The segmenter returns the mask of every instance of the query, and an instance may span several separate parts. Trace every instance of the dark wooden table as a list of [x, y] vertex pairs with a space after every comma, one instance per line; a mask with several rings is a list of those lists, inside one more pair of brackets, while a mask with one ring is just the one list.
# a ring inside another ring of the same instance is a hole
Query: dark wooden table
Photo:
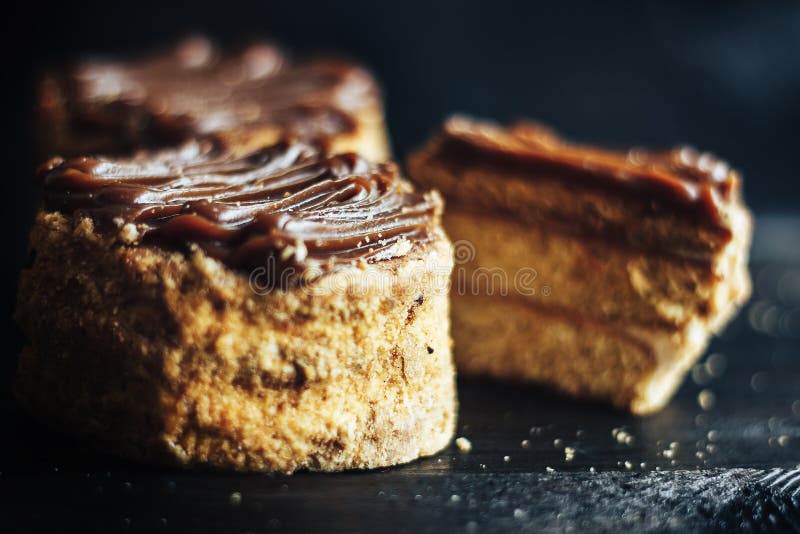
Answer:
[[130, 531], [243, 532], [282, 531], [501, 531], [527, 529], [551, 531], [634, 531], [763, 530], [800, 530], [800, 367], [800, 217], [760, 217], [753, 257], [754, 297], [733, 324], [712, 345], [668, 407], [655, 416], [639, 418], [599, 406], [556, 397], [538, 388], [461, 380], [459, 435], [471, 440], [472, 452], [462, 453], [454, 446], [437, 456], [393, 469], [328, 475], [302, 473], [291, 476], [245, 475], [167, 470], [125, 462], [88, 451], [81, 444], [43, 430], [5, 399], [6, 421], [0, 479], [3, 531], [100, 532]]

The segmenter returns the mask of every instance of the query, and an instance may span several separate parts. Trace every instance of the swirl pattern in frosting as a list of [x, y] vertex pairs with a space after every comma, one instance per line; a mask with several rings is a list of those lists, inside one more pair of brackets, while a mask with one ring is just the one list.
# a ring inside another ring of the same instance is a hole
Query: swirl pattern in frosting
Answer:
[[176, 150], [141, 153], [129, 159], [81, 158], [51, 161], [40, 170], [47, 210], [90, 217], [96, 224], [132, 230], [138, 243], [182, 249], [195, 245], [232, 267], [249, 269], [270, 264], [306, 276], [311, 272], [319, 274], [356, 261], [377, 262], [406, 254], [413, 246], [430, 240], [441, 216], [442, 202], [437, 192], [418, 193], [399, 174], [394, 163], [373, 164], [354, 154], [326, 155], [320, 147], [309, 143], [285, 141], [244, 156], [235, 155], [222, 143], [215, 140], [189, 141]]

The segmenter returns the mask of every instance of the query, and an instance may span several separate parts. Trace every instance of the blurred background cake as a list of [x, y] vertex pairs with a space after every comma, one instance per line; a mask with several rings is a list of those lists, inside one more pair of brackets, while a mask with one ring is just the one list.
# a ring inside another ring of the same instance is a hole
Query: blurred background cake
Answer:
[[752, 230], [752, 217], [742, 201], [740, 176], [715, 156], [684, 147], [663, 151], [636, 149], [617, 152], [570, 144], [540, 125], [524, 122], [507, 127], [456, 116], [447, 121], [438, 136], [409, 159], [409, 174], [425, 187], [439, 188], [449, 203], [444, 225], [457, 246], [458, 267], [453, 292], [453, 332], [457, 362], [460, 372], [544, 383], [570, 395], [603, 400], [639, 414], [661, 409], [705, 348], [711, 334], [718, 332], [751, 293], [747, 263]]
[[138, 148], [174, 145], [193, 137], [214, 133], [225, 137], [243, 152], [272, 143], [289, 134], [308, 141], [328, 140], [335, 151], [353, 150], [379, 162], [389, 157], [389, 147], [383, 120], [383, 110], [379, 87], [369, 72], [353, 63], [338, 59], [317, 59], [296, 61], [274, 45], [258, 42], [225, 52], [203, 37], [186, 38], [169, 51], [132, 59], [87, 59], [49, 72], [40, 83], [38, 109], [38, 131], [42, 154], [68, 156], [92, 153], [126, 153]]

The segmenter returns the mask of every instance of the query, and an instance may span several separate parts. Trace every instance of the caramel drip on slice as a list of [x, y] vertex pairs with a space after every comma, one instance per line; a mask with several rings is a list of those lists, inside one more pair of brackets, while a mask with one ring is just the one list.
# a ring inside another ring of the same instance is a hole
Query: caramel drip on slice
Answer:
[[442, 136], [448, 159], [463, 166], [482, 157], [493, 164], [510, 165], [523, 170], [530, 179], [541, 177], [556, 178], [591, 187], [603, 188], [632, 195], [645, 202], [666, 203], [675, 208], [687, 211], [710, 224], [724, 230], [728, 229], [724, 208], [738, 187], [739, 177], [727, 164], [708, 153], [699, 153], [687, 146], [659, 152], [637, 149], [621, 152], [588, 147], [569, 143], [547, 128], [530, 122], [523, 122], [504, 128], [491, 123], [479, 122], [462, 117], [453, 117], [445, 125]]

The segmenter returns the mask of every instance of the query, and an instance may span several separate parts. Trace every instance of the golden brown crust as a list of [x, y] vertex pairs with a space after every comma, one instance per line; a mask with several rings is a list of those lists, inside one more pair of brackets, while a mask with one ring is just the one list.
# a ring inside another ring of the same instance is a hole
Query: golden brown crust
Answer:
[[56, 213], [41, 213], [31, 236], [36, 261], [21, 277], [17, 317], [31, 343], [20, 359], [16, 388], [18, 399], [35, 413], [120, 454], [187, 465], [203, 464], [230, 469], [291, 472], [300, 469], [327, 471], [393, 465], [437, 452], [451, 440], [455, 418], [454, 370], [451, 362], [446, 285], [452, 265], [451, 248], [444, 236], [402, 258], [335, 272], [302, 289], [261, 291], [256, 279], [230, 270], [197, 250], [189, 256], [148, 247], [126, 247], [95, 231], [89, 219], [70, 219]]

